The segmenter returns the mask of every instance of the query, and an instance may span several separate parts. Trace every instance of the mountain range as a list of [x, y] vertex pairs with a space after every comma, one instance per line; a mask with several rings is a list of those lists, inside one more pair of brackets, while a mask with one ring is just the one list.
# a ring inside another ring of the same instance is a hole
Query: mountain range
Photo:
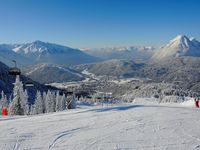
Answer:
[[119, 47], [107, 48], [91, 49], [83, 50], [87, 53], [93, 56], [98, 57], [104, 60], [115, 59], [125, 59], [144, 60], [150, 60], [148, 59], [155, 60], [159, 60], [166, 59], [183, 56], [188, 56], [199, 57], [200, 55], [200, 42], [198, 41], [194, 38], [188, 38], [187, 36], [183, 35], [178, 35], [168, 43], [165, 45], [160, 47], [156, 46], [145, 46], [141, 47], [136, 46], [126, 47]]
[[[13, 65], [11, 60], [16, 60], [19, 66], [24, 69], [24, 74], [33, 79], [41, 83], [63, 82], [72, 81], [76, 81], [83, 80], [85, 76], [80, 73], [83, 69], [87, 69], [89, 71], [98, 75], [111, 75], [121, 77], [133, 77], [137, 76], [142, 77], [149, 77], [147, 72], [151, 73], [150, 77], [154, 78], [155, 82], [160, 75], [166, 73], [167, 70], [171, 70], [169, 64], [175, 64], [174, 66], [184, 68], [181, 63], [176, 64], [176, 62], [177, 58], [180, 62], [185, 59], [181, 57], [188, 57], [186, 62], [193, 65], [190, 66], [193, 66], [194, 61], [193, 57], [197, 58], [200, 57], [200, 42], [193, 38], [190, 38], [184, 35], [178, 35], [168, 43], [165, 45], [160, 47], [150, 46], [136, 47], [138, 46], [124, 47], [103, 48], [97, 49], [92, 49], [84, 50], [76, 49], [56, 44], [48, 43], [49, 42], [36, 41], [31, 43], [23, 44], [0, 44], [0, 61], [2, 61], [8, 65]], [[161, 67], [157, 67], [164, 62], [166, 64]], [[195, 59], [195, 63], [199, 64], [198, 62], [200, 59]], [[23, 68], [25, 65], [30, 65], [28, 67]], [[156, 74], [154, 74], [152, 70], [154, 70]], [[165, 79], [163, 77], [160, 81]], [[187, 68], [188, 71], [191, 68]], [[199, 70], [195, 70], [196, 73]]]
[[[16, 60], [19, 64], [23, 64], [25, 65], [29, 64], [48, 63], [52, 63], [64, 65], [81, 64], [93, 62], [97, 61], [98, 59], [83, 52], [81, 50], [68, 47], [56, 44], [54, 44], [46, 42], [38, 41], [33, 41], [35, 42], [24, 44], [1, 44], [0, 47], [0, 54], [5, 52], [5, 54], [1, 56], [0, 60], [8, 64], [7, 62], [11, 62], [12, 59]], [[6, 59], [7, 61], [4, 60]]]
[[16, 60], [20, 64], [25, 65], [43, 63], [47, 63], [65, 65], [73, 65], [90, 63], [94, 63], [98, 61], [110, 60], [111, 59], [122, 59], [145, 60], [159, 60], [176, 57], [184, 56], [188, 56], [199, 57], [200, 55], [200, 42], [193, 38], [189, 38], [184, 35], [179, 35], [173, 39], [165, 45], [160, 47], [150, 46], [142, 46], [118, 47], [104, 48], [88, 49], [82, 50], [56, 44], [44, 42], [38, 40], [31, 43], [21, 44], [0, 44], [0, 61], [1, 61], [11, 66], [12, 60]]

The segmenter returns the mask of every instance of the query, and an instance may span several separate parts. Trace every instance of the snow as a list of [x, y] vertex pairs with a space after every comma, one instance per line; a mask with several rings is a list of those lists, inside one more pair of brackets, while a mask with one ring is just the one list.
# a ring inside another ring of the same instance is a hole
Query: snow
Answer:
[[94, 74], [90, 72], [86, 69], [81, 72], [81, 73], [90, 77], [91, 78], [95, 79], [96, 80], [100, 80], [100, 77], [99, 77]]
[[182, 106], [189, 107], [195, 107], [194, 102], [194, 98], [187, 98], [187, 100], [181, 103]]
[[48, 64], [43, 64], [39, 65], [38, 67], [36, 67], [32, 70], [26, 73], [26, 75], [29, 75], [42, 68], [46, 66]]
[[96, 106], [82, 106], [77, 109], [28, 117], [12, 117], [0, 118], [0, 149], [8, 150], [12, 149], [16, 150], [25, 149], [36, 149], [77, 150], [92, 150], [96, 149], [101, 150], [118, 150], [141, 149], [166, 149], [175, 150], [179, 149], [183, 150], [194, 149], [200, 149], [200, 121], [199, 117], [200, 113], [200, 109], [184, 107], [180, 105], [167, 104], [163, 105], [159, 104], [137, 104], [123, 104]]
[[68, 67], [63, 67], [58, 65], [52, 64], [44, 63], [42, 64], [41, 64], [36, 67], [35, 67], [30, 71], [26, 73], [26, 75], [30, 75], [38, 70], [39, 70], [46, 67], [54, 67], [60, 69], [58, 70], [62, 70], [73, 75], [83, 78], [83, 75], [79, 74], [81, 73], [75, 72], [74, 71], [67, 68]]
[[69, 82], [59, 83], [53, 82], [55, 83], [45, 84], [48, 85], [62, 89], [65, 89], [71, 87], [79, 87], [80, 85], [80, 83], [78, 82]]
[[113, 80], [109, 81], [117, 84], [124, 84], [134, 81], [142, 82], [144, 81], [138, 78], [126, 78], [124, 79]]

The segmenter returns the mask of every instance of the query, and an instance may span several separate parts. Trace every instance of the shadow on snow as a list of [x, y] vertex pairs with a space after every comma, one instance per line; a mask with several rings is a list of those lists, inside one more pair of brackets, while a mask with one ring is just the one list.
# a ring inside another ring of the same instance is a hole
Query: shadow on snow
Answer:
[[82, 112], [78, 112], [80, 113], [89, 112], [99, 112], [114, 111], [125, 111], [126, 110], [135, 108], [140, 107], [144, 107], [144, 105], [131, 105], [127, 106], [121, 106], [109, 107], [105, 107], [94, 109], [87, 110]]

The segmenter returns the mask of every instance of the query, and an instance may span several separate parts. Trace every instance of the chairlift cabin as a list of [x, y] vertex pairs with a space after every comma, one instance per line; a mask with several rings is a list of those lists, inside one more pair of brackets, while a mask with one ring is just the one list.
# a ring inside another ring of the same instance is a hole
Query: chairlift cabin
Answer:
[[30, 80], [28, 80], [25, 84], [26, 87], [33, 87], [34, 85], [32, 81]]
[[21, 70], [18, 68], [17, 67], [16, 61], [14, 59], [13, 61], [15, 65], [16, 66], [9, 69], [9, 74], [15, 76], [17, 75], [21, 75]]
[[15, 67], [9, 69], [9, 74], [14, 76], [19, 75], [21, 75], [21, 70], [19, 68]]

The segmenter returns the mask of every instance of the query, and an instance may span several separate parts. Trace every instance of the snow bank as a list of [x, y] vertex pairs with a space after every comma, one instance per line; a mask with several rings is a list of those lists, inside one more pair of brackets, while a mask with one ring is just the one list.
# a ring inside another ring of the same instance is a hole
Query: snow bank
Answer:
[[190, 97], [186, 97], [170, 96], [166, 96], [161, 100], [158, 98], [147, 98], [149, 97], [143, 98], [135, 98], [132, 102], [132, 103], [137, 104], [173, 104], [175, 106], [191, 107], [195, 107], [194, 100], [194, 98]]
[[172, 96], [174, 95], [170, 96], [164, 96], [162, 100], [160, 101], [163, 103], [180, 103], [184, 101], [184, 97], [176, 96]]
[[155, 98], [150, 98], [146, 97], [148, 98], [135, 98], [132, 102], [132, 103], [137, 104], [158, 104], [159, 103], [159, 99]]
[[190, 98], [188, 97], [186, 101], [182, 102], [181, 105], [185, 107], [195, 107], [194, 102], [194, 98]]

